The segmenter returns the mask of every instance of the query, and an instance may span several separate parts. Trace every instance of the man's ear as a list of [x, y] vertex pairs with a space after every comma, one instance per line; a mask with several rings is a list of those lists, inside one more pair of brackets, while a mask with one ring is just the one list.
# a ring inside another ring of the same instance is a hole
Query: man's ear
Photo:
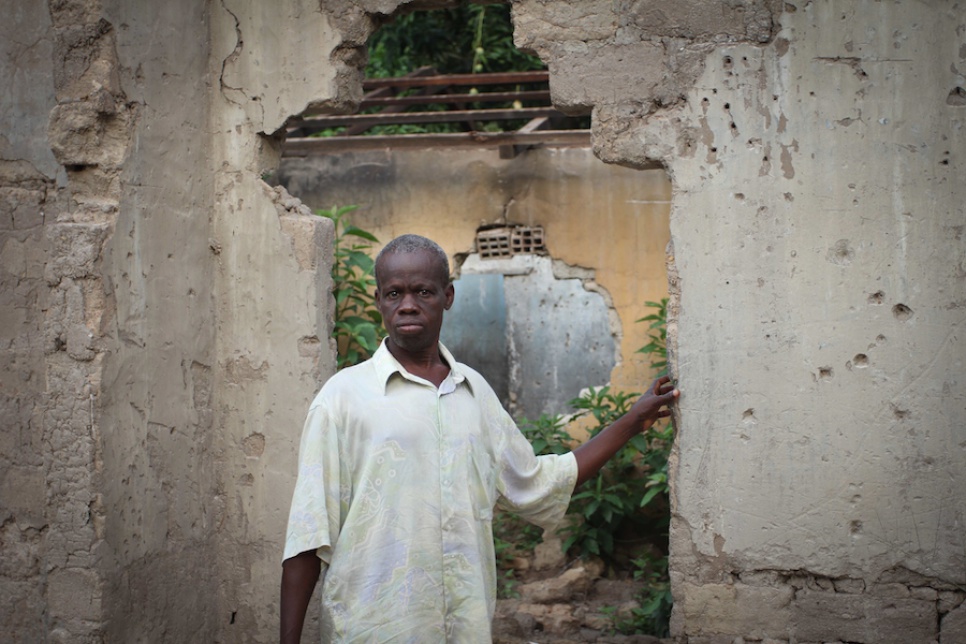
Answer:
[[455, 289], [453, 283], [449, 282], [444, 292], [445, 298], [445, 304], [444, 309], [449, 310], [454, 302], [455, 294]]

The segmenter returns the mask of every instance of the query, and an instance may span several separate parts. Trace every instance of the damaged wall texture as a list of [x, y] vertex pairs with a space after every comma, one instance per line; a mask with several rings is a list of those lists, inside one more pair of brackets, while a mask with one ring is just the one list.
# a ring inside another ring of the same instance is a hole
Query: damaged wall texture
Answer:
[[[675, 637], [691, 643], [745, 641], [955, 642], [965, 640], [966, 389], [963, 385], [966, 260], [963, 167], [966, 157], [966, 10], [958, 2], [521, 0], [512, 4], [518, 44], [536, 51], [550, 64], [553, 100], [568, 111], [593, 111], [595, 152], [605, 160], [637, 168], [660, 160], [672, 179], [673, 365], [683, 388], [673, 480], [672, 565]], [[0, 30], [0, 259], [3, 435], [0, 441], [0, 629], [14, 641], [272, 641], [276, 635], [279, 556], [298, 438], [307, 402], [333, 365], [328, 329], [328, 227], [259, 180], [278, 163], [277, 128], [311, 103], [346, 110], [360, 97], [361, 48], [375, 23], [407, 3], [391, 0], [188, 3], [133, 3], [116, 0], [9, 1]]]

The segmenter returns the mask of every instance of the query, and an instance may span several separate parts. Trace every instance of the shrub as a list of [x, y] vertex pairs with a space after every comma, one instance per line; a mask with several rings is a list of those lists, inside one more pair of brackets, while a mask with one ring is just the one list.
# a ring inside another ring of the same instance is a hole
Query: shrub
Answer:
[[370, 254], [373, 244], [379, 240], [370, 232], [349, 224], [346, 215], [358, 207], [353, 205], [315, 211], [317, 215], [331, 219], [335, 225], [334, 261], [331, 272], [336, 309], [332, 337], [337, 341], [337, 357], [339, 369], [359, 363], [367, 359], [376, 351], [383, 336], [382, 318], [375, 304], [374, 292], [376, 284], [374, 276], [374, 260]]

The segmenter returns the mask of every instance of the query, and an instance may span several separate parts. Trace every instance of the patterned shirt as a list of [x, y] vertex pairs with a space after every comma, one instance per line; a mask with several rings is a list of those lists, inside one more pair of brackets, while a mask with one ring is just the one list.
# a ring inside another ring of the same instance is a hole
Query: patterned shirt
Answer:
[[322, 608], [323, 640], [338, 642], [491, 642], [490, 627], [495, 604], [496, 579], [491, 520], [496, 502], [546, 529], [555, 526], [565, 514], [578, 474], [573, 454], [537, 456], [480, 374], [455, 360], [441, 344], [439, 349], [451, 372], [439, 387], [404, 370], [383, 343], [371, 360], [337, 373], [324, 386], [310, 407], [300, 446], [299, 468], [288, 527], [284, 558], [314, 549], [323, 561]]

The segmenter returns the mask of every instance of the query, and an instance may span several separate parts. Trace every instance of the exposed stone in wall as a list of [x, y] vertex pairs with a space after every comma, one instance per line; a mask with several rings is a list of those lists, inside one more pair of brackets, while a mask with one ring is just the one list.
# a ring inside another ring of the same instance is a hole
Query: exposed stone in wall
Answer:
[[[67, 202], [64, 208], [54, 211], [44, 228], [48, 253], [44, 274], [49, 291], [45, 327], [48, 403], [44, 419], [44, 476], [48, 525], [45, 543], [49, 632], [51, 637], [84, 640], [103, 634], [105, 580], [95, 552], [104, 535], [104, 509], [96, 485], [101, 449], [98, 430], [102, 367], [107, 333], [103, 323], [110, 295], [99, 269], [106, 242], [113, 233], [119, 194], [97, 189], [102, 185], [116, 185], [118, 172], [128, 152], [137, 109], [127, 103], [118, 81], [118, 67], [113, 26], [102, 18], [99, 3], [52, 2], [50, 8], [54, 46], [54, 88], [58, 103], [50, 115], [47, 136], [57, 162], [68, 169]], [[69, 179], [74, 174], [84, 176], [75, 187]]]
[[754, 571], [720, 577], [717, 584], [682, 580], [677, 619], [684, 623], [688, 641], [704, 642], [706, 638], [744, 637], [745, 641], [806, 642], [842, 641], [896, 643], [942, 641], [957, 641], [959, 613], [966, 591], [951, 584], [936, 584], [927, 579], [873, 582], [854, 578], [831, 578], [791, 571]]

